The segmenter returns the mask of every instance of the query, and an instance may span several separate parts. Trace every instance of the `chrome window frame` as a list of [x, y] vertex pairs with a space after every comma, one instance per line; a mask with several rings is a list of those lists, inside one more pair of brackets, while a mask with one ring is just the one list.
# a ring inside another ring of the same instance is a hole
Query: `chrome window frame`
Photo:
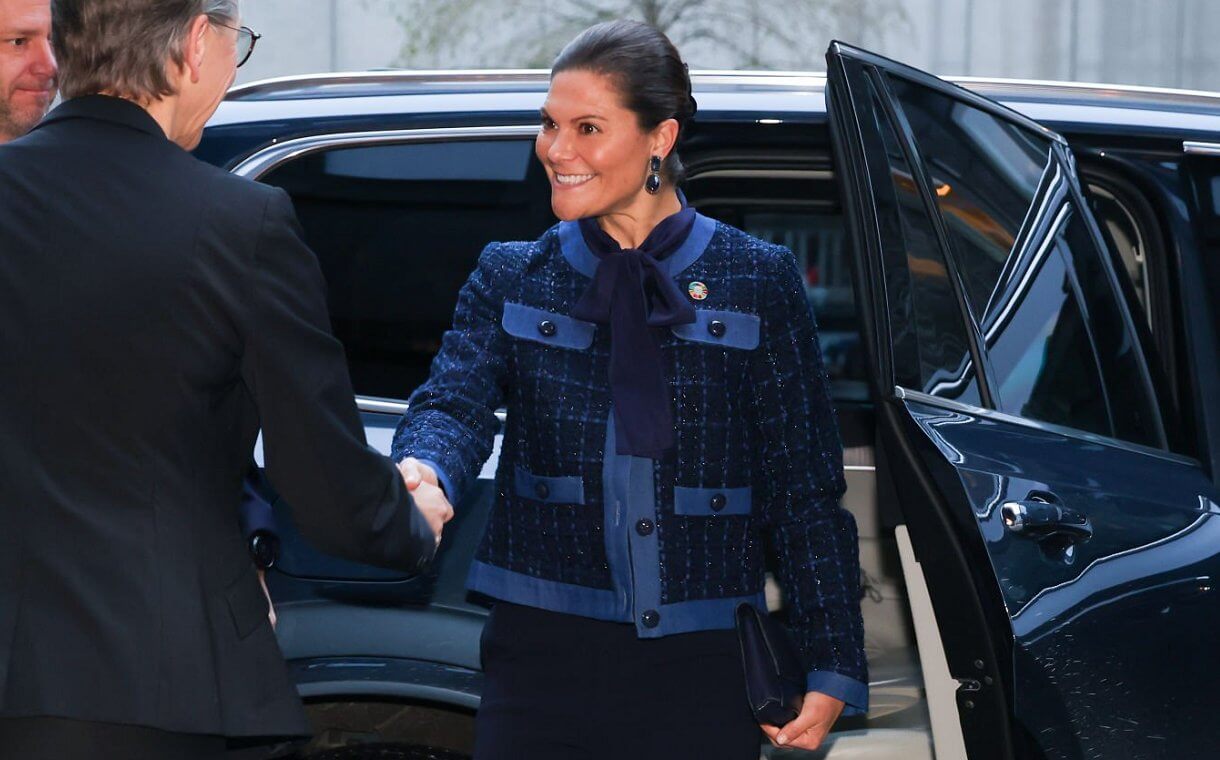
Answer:
[[473, 127], [427, 128], [398, 130], [331, 133], [302, 137], [271, 144], [254, 152], [231, 169], [233, 174], [255, 180], [291, 161], [316, 153], [340, 148], [365, 147], [422, 142], [461, 141], [534, 137], [538, 131], [538, 124]]
[[901, 402], [914, 402], [965, 414], [978, 418], [1053, 433], [1072, 439], [1106, 446], [1175, 463], [1197, 467], [1202, 464], [1199, 459], [1170, 451], [1084, 431], [1066, 426], [1043, 422], [928, 394], [897, 385], [893, 389], [894, 397]]

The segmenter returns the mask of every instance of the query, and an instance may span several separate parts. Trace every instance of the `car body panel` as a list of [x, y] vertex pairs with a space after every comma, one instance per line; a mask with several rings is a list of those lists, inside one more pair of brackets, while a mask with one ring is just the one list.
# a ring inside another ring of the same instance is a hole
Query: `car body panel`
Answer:
[[[1137, 756], [1198, 755], [1208, 744], [1212, 700], [1198, 701], [1220, 664], [1220, 657], [1204, 638], [1217, 621], [1215, 581], [1220, 565], [1215, 487], [1198, 461], [1157, 449], [1028, 420], [894, 386], [890, 345], [902, 327], [880, 317], [872, 335], [874, 385], [883, 397], [896, 398], [903, 415], [894, 434], [910, 439], [945, 501], [957, 510], [958, 552], [977, 557], [980, 538], [993, 572], [989, 582], [974, 574], [975, 593], [1003, 603], [1011, 628], [994, 647], [1017, 735], [1050, 758], [1136, 751]], [[829, 51], [839, 151], [851, 165], [847, 204], [857, 204], [856, 250], [873, 260], [885, 245], [871, 188], [891, 179], [872, 176], [863, 156], [878, 138], [868, 136], [878, 104], [867, 92], [880, 91], [881, 121], [902, 120], [900, 103], [889, 92], [891, 77], [913, 82], [961, 103], [987, 109], [975, 96], [882, 57], [835, 43]], [[950, 658], [950, 665], [965, 690], [963, 726], [969, 748], [979, 754], [1000, 751], [974, 730], [971, 714], [992, 689], [984, 657], [974, 669]], [[940, 547], [921, 538], [943, 528], [943, 516], [928, 508], [929, 494], [913, 489], [900, 498], [918, 556]], [[889, 263], [859, 261], [861, 297], [875, 303], [908, 296], [886, 291]], [[1067, 154], [1052, 146], [1072, 188], [1057, 204], [1073, 205], [1083, 220], [1091, 222]], [[993, 371], [983, 351], [979, 325], [973, 325], [972, 352], [988, 400]], [[1030, 520], [1051, 510], [1071, 510], [1072, 521], [1043, 536]], [[914, 144], [922, 137], [907, 131], [902, 141], [920, 186], [928, 183]], [[1030, 242], [1046, 258], [1054, 256], [1058, 228], [1051, 226]], [[961, 289], [953, 263], [962, 253], [950, 250], [943, 234], [937, 243], [950, 263], [949, 279]], [[1001, 290], [1013, 303], [1019, 314], [1026, 296]], [[924, 191], [926, 213], [935, 220], [939, 213]], [[1169, 650], [1148, 657], [1152, 640]], [[993, 106], [992, 115], [1021, 122]], [[932, 600], [947, 592], [933, 583]], [[1022, 288], [1037, 279], [1031, 275], [1021, 280]], [[989, 330], [985, 350], [994, 348]], [[950, 606], [941, 599], [938, 615]]]

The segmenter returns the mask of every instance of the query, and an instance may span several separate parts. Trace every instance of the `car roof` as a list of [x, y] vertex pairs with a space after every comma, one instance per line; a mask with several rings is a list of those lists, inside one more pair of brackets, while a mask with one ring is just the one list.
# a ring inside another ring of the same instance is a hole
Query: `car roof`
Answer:
[[[533, 116], [544, 99], [549, 77], [547, 70], [510, 70], [416, 71], [385, 70], [292, 76], [259, 81], [234, 87], [209, 125], [214, 126], [267, 121], [324, 119], [333, 117], [420, 114], [520, 114]], [[1220, 137], [1220, 93], [1125, 85], [970, 77], [943, 78], [1054, 128]], [[697, 71], [692, 72], [693, 89], [703, 118], [736, 119], [792, 119], [822, 121], [825, 117], [825, 72]]]

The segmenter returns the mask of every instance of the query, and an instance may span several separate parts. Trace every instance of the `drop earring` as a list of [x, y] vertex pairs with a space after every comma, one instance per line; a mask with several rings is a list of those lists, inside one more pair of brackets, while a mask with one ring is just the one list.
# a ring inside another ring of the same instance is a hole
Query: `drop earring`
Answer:
[[660, 173], [662, 162], [660, 157], [655, 155], [650, 158], [649, 167], [650, 172], [645, 183], [645, 190], [651, 194], [655, 194], [659, 191], [662, 182]]

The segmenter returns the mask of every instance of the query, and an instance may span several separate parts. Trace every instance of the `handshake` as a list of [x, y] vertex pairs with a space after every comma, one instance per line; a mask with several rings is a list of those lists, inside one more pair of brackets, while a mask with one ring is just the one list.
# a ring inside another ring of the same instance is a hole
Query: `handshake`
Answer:
[[[437, 476], [434, 469], [409, 456], [397, 464], [406, 486], [411, 493], [417, 508], [423, 514], [436, 537], [437, 546], [440, 544], [444, 524], [454, 517], [454, 511], [444, 492], [439, 485]], [[257, 575], [268, 606], [268, 616], [273, 630], [277, 624], [277, 614], [265, 580], [265, 570], [259, 569]]]
[[437, 475], [433, 469], [412, 457], [407, 457], [397, 464], [407, 488], [411, 493], [417, 507], [424, 516], [435, 534], [438, 546], [440, 542], [444, 524], [454, 517], [453, 508], [439, 484]]

